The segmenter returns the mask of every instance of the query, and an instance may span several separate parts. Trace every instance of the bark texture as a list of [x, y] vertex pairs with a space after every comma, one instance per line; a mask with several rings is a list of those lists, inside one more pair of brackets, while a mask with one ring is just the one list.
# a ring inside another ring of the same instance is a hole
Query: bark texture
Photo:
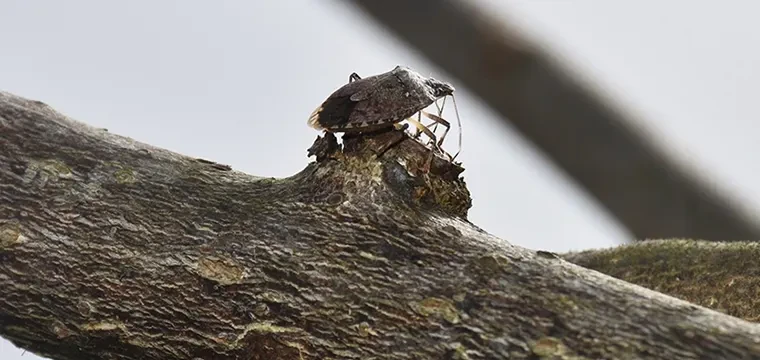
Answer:
[[57, 359], [737, 359], [760, 358], [760, 329], [757, 325], [636, 286], [566, 262], [554, 254], [522, 249], [490, 235], [465, 220], [470, 197], [459, 175], [462, 169], [436, 158], [429, 167], [425, 148], [397, 132], [348, 139], [343, 150], [329, 136], [319, 139], [309, 151], [320, 159], [290, 178], [277, 179], [253, 177], [212, 162], [201, 161], [139, 143], [65, 118], [44, 104], [0, 92], [0, 335], [35, 353]]
[[708, 241], [680, 240], [652, 240], [608, 249], [594, 250], [565, 254], [563, 258], [574, 263], [656, 291], [662, 292], [727, 314], [755, 322], [760, 321], [760, 244], [753, 242], [737, 242], [723, 243]]

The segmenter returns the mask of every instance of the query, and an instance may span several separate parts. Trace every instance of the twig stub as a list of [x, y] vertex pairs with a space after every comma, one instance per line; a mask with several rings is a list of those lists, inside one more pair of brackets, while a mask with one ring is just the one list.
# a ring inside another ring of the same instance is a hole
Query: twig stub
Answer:
[[[388, 129], [371, 133], [344, 135], [342, 149], [333, 135], [328, 132], [322, 137], [318, 137], [309, 150], [309, 155], [317, 156], [317, 166], [333, 167], [337, 166], [341, 172], [349, 172], [353, 176], [346, 176], [355, 180], [356, 175], [365, 180], [361, 182], [370, 188], [378, 186], [385, 187], [376, 192], [397, 195], [409, 206], [426, 210], [441, 211], [447, 215], [465, 218], [472, 204], [469, 192], [463, 179], [459, 176], [465, 169], [458, 163], [452, 163], [431, 149], [412, 138], [403, 130]], [[376, 170], [365, 171], [361, 169], [379, 169], [379, 175]], [[338, 162], [324, 162], [329, 158]], [[383, 180], [378, 183], [377, 175]]]

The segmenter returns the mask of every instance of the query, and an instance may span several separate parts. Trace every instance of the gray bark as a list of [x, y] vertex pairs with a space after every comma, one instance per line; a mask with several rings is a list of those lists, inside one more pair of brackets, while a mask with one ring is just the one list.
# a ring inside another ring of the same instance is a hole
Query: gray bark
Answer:
[[[654, 292], [566, 262], [553, 254], [524, 249], [492, 236], [465, 220], [470, 198], [459, 173], [462, 169], [438, 159], [424, 172], [427, 149], [395, 132], [346, 140], [346, 149], [338, 149], [330, 136], [318, 140], [311, 150], [320, 158], [292, 177], [280, 179], [254, 177], [208, 161], [201, 161], [153, 147], [72, 121], [40, 103], [0, 92], [0, 335], [30, 351], [56, 359], [634, 359], [747, 359], [760, 357], [760, 329], [757, 325]], [[400, 142], [379, 156], [375, 154], [396, 139]]]

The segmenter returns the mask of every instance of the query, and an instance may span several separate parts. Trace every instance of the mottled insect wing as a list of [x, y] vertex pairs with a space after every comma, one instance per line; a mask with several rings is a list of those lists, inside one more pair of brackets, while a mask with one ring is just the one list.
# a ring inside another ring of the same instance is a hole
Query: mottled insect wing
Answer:
[[311, 113], [308, 123], [311, 127], [318, 129], [324, 129], [333, 131], [342, 129], [348, 126], [350, 117], [356, 106], [358, 101], [352, 99], [352, 96], [365, 93], [367, 89], [371, 89], [387, 73], [355, 80], [341, 87], [334, 92], [316, 109]]
[[348, 123], [349, 116], [353, 111], [356, 105], [356, 102], [350, 100], [350, 95], [337, 95], [333, 94], [316, 109], [311, 115], [308, 122], [310, 126], [316, 129], [321, 129], [332, 130], [341, 127]]

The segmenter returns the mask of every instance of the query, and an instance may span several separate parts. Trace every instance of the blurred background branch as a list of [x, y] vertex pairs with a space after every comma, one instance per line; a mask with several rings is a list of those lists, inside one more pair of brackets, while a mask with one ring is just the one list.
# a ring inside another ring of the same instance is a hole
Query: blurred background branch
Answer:
[[638, 239], [679, 237], [712, 240], [754, 240], [760, 238], [760, 228], [756, 220], [747, 213], [742, 205], [727, 195], [711, 189], [699, 175], [685, 168], [638, 129], [633, 119], [606, 100], [519, 30], [490, 17], [471, 2], [447, 0], [388, 1], [348, 0], [344, 1], [371, 17], [463, 84], [501, 115], [504, 122], [524, 136], [578, 185], [592, 196]]

